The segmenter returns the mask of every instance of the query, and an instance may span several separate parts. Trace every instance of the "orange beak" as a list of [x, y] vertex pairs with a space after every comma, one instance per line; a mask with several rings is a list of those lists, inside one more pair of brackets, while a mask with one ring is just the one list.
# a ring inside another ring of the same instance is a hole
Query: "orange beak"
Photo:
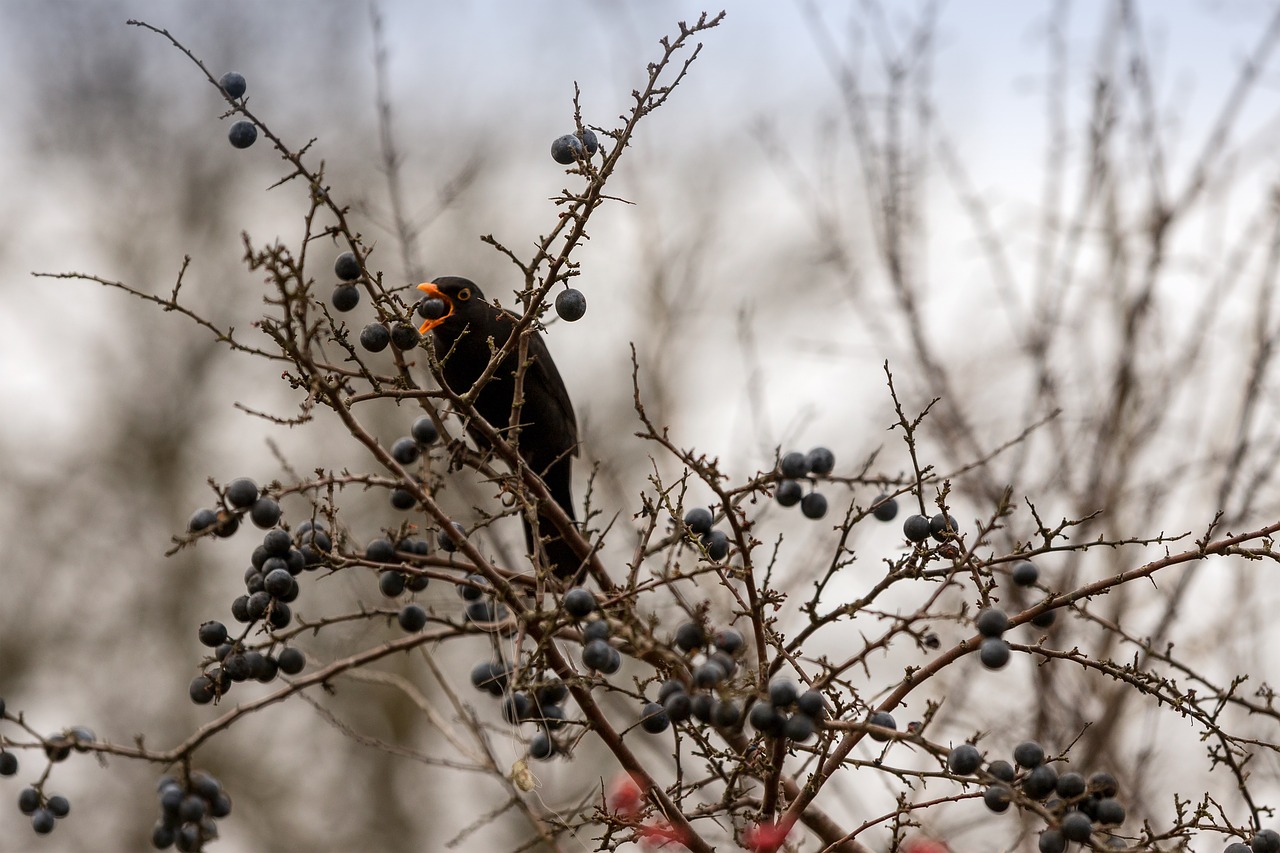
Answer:
[[446, 306], [447, 310], [441, 317], [423, 322], [419, 328], [420, 334], [425, 334], [430, 330], [441, 324], [453, 314], [453, 304], [451, 299], [436, 287], [434, 283], [426, 282], [417, 285], [417, 289], [421, 290], [430, 298], [436, 298], [442, 300]]

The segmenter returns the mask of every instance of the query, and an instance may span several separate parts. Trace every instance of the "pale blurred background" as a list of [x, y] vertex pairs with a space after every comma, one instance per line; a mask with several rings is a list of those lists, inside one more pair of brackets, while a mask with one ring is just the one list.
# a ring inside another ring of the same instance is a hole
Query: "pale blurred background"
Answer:
[[[656, 452], [634, 433], [628, 341], [636, 342], [650, 414], [740, 479], [772, 466], [775, 451], [830, 445], [845, 473], [883, 446], [872, 473], [908, 472], [881, 366], [888, 359], [909, 412], [941, 394], [925, 461], [950, 472], [1008, 441], [1059, 404], [1061, 419], [952, 496], [962, 523], [990, 515], [992, 491], [1010, 483], [1050, 520], [1108, 510], [1081, 538], [1200, 534], [1219, 508], [1236, 533], [1277, 520], [1275, 383], [1265, 348], [1277, 325], [1271, 302], [1279, 77], [1269, 52], [1220, 139], [1213, 129], [1278, 7], [1265, 2], [991, 3], [734, 3], [671, 101], [646, 120], [609, 192], [635, 203], [599, 210], [580, 256], [588, 315], [547, 333], [583, 424], [585, 462], [602, 462], [595, 500], [626, 528]], [[228, 146], [222, 100], [184, 56], [128, 18], [167, 28], [217, 74], [242, 71], [253, 110], [296, 148], [316, 136], [312, 149], [390, 282], [446, 273], [469, 275], [509, 305], [516, 270], [478, 237], [490, 233], [524, 256], [556, 220], [551, 198], [570, 180], [548, 155], [551, 139], [572, 129], [573, 81], [581, 86], [584, 123], [614, 128], [664, 36], [706, 7], [684, 2], [381, 3], [393, 120], [410, 212], [422, 228], [407, 248], [392, 233], [378, 136], [371, 6], [353, 2], [107, 2], [2, 4], [0, 192], [0, 694], [42, 731], [83, 723], [108, 740], [167, 747], [218, 712], [187, 701], [201, 620], [227, 617], [254, 542], [252, 531], [165, 559], [170, 538], [211, 495], [206, 479], [284, 477], [266, 442], [274, 440], [297, 471], [370, 464], [326, 422], [288, 431], [248, 416], [232, 404], [289, 415], [298, 402], [273, 367], [225, 352], [188, 321], [90, 283], [32, 278], [31, 272], [86, 272], [167, 294], [187, 254], [186, 297], [254, 343], [262, 276], [245, 269], [243, 241], [297, 243], [306, 199], [294, 184], [267, 192], [284, 165], [263, 139], [244, 152]], [[437, 850], [506, 794], [496, 784], [360, 747], [297, 700], [245, 720], [199, 754], [236, 798], [215, 850]], [[1209, 775], [1195, 732], [1074, 672], [1055, 679], [1020, 662], [1001, 674], [959, 673], [938, 735], [990, 730], [991, 748], [1064, 731], [1062, 748], [1087, 721], [1120, 720], [1080, 750], [1106, 757], [1133, 795], [1131, 815], [1169, 820], [1172, 792], [1218, 791], [1235, 819], [1245, 820], [1231, 780]], [[1107, 613], [1179, 646], [1219, 683], [1244, 670], [1258, 682], [1279, 677], [1263, 567], [1239, 564], [1107, 601]], [[154, 767], [78, 756], [55, 768], [48, 790], [69, 795], [73, 813], [47, 838], [36, 838], [15, 799], [42, 764], [24, 754], [19, 777], [0, 781], [0, 850], [142, 850], [156, 816]], [[432, 752], [435, 736], [401, 695], [349, 683], [331, 705], [357, 729]], [[991, 837], [981, 805], [970, 801], [924, 818], [960, 850], [1034, 849], [1034, 838]], [[573, 762], [536, 767], [548, 808], [575, 803], [611, 765], [588, 749]], [[830, 554], [833, 531], [767, 507], [761, 540], [785, 534], [797, 549], [783, 573], [805, 582], [804, 553]], [[1136, 566], [1162, 551], [1123, 548], [1044, 568], [1076, 580]], [[513, 849], [528, 831], [513, 813], [460, 840], [455, 850]], [[378, 596], [371, 586], [340, 576], [303, 601], [329, 613]], [[860, 566], [869, 573], [900, 547], [895, 527], [859, 532]], [[884, 786], [873, 786], [863, 803], [819, 801], [852, 825], [892, 807]], [[373, 644], [392, 634], [371, 626], [312, 646], [318, 661]], [[860, 154], [837, 69], [863, 99], [874, 145]], [[1147, 207], [1155, 197], [1186, 208], [1153, 254]], [[347, 523], [371, 539], [389, 511], [352, 499]], [[883, 245], [891, 209], [909, 271], [896, 287]], [[1097, 93], [1108, 90], [1105, 157], [1089, 157]], [[1276, 795], [1274, 755], [1253, 764], [1258, 795]], [[378, 416], [387, 441], [406, 431], [409, 415], [390, 407]], [[1116, 379], [1127, 362], [1135, 389], [1108, 420]], [[917, 653], [907, 648], [878, 662], [887, 685]], [[829, 489], [834, 518], [872, 495]], [[327, 282], [334, 251], [316, 246], [310, 274]], [[480, 641], [450, 658], [460, 676], [486, 647]], [[389, 666], [433, 689], [421, 666], [407, 660]], [[887, 80], [885, 55], [905, 57], [897, 90]], [[1008, 533], [1008, 542], [1029, 536], [1026, 511]], [[453, 592], [433, 588], [427, 600], [452, 607]], [[1056, 327], [1040, 362], [1032, 342]], [[521, 745], [498, 741], [507, 763]], [[1123, 661], [1133, 649], [1098, 647]]]

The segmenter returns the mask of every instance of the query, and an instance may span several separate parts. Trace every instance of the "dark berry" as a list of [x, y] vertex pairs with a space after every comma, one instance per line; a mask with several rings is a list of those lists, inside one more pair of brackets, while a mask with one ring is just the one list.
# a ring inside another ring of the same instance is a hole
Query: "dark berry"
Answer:
[[1018, 744], [1014, 749], [1013, 756], [1014, 760], [1018, 766], [1029, 769], [1033, 769], [1041, 765], [1045, 759], [1045, 752], [1042, 746], [1034, 741], [1027, 741]]
[[783, 736], [786, 720], [785, 715], [779, 713], [773, 705], [767, 702], [755, 702], [748, 715], [748, 723], [758, 732], [774, 737]]
[[203, 798], [193, 793], [183, 798], [178, 810], [178, 815], [181, 820], [193, 823], [198, 822], [205, 816], [207, 809], [207, 804]]
[[15, 754], [7, 751], [2, 751], [0, 754], [0, 776], [13, 776], [19, 768], [19, 763]]
[[981, 643], [979, 651], [979, 657], [982, 664], [989, 669], [1001, 669], [1009, 662], [1011, 655], [1009, 644], [1002, 639], [994, 637], [987, 637]]
[[436, 297], [430, 297], [419, 300], [415, 307], [415, 313], [422, 319], [427, 321], [441, 319], [446, 313], [447, 307], [443, 299]]
[[710, 693], [700, 693], [692, 697], [691, 703], [692, 715], [699, 720], [705, 723], [710, 723], [712, 722], [716, 701]]
[[670, 725], [670, 720], [666, 713], [664, 706], [654, 702], [645, 704], [641, 712], [640, 725], [647, 733], [656, 734], [665, 731]]
[[596, 134], [590, 129], [585, 128], [576, 135], [578, 136], [589, 155], [595, 154], [599, 148], [599, 143]]
[[1048, 610], [1040, 613], [1033, 617], [1029, 622], [1034, 626], [1040, 628], [1048, 628], [1054, 623], [1057, 614], [1057, 610]]
[[796, 700], [797, 710], [817, 721], [824, 719], [827, 713], [826, 701], [821, 692], [811, 688], [800, 694]]
[[1060, 825], [1060, 830], [1064, 838], [1069, 841], [1086, 842], [1092, 833], [1093, 824], [1089, 817], [1081, 812], [1076, 811], [1067, 813], [1063, 818]]
[[250, 621], [261, 619], [265, 614], [267, 609], [271, 603], [271, 595], [264, 590], [256, 592], [249, 596], [247, 610], [250, 617]]
[[1224, 849], [1223, 853], [1251, 853], [1252, 848], [1245, 844], [1237, 842], [1229, 845]]
[[939, 513], [930, 518], [930, 533], [936, 541], [945, 541], [954, 537], [958, 530], [958, 525], [954, 517], [943, 513]]
[[603, 671], [608, 667], [613, 649], [605, 640], [592, 640], [583, 646], [582, 661], [584, 665], [593, 670]]
[[893, 520], [898, 515], [898, 503], [894, 496], [887, 494], [882, 494], [873, 501], [871, 508], [873, 516], [878, 520], [885, 522]]
[[817, 492], [813, 492], [804, 496], [801, 502], [801, 510], [804, 516], [813, 520], [821, 519], [826, 513], [828, 508], [828, 502], [824, 495]]
[[388, 538], [381, 537], [370, 541], [366, 548], [365, 555], [366, 559], [374, 562], [383, 563], [390, 563], [394, 561], [396, 550], [394, 545]]
[[583, 641], [586, 642], [597, 639], [608, 639], [611, 635], [611, 628], [607, 619], [601, 618], [587, 623], [582, 630]]
[[225, 511], [217, 513], [217, 521], [213, 529], [214, 535], [221, 538], [227, 538], [233, 535], [238, 529], [240, 521], [238, 515]]
[[716, 648], [725, 653], [731, 655], [737, 654], [743, 647], [745, 643], [743, 636], [740, 632], [732, 628], [727, 628], [716, 631], [714, 642]]
[[657, 696], [657, 701], [661, 703], [665, 702], [670, 696], [680, 693], [685, 693], [686, 689], [684, 683], [678, 679], [666, 679], [660, 686]]
[[397, 349], [403, 351], [411, 350], [419, 345], [421, 336], [417, 328], [407, 323], [398, 323], [393, 326], [390, 335], [391, 343]]
[[568, 288], [558, 294], [555, 300], [555, 309], [558, 316], [567, 322], [575, 322], [585, 315], [587, 308], [587, 304], [584, 294], [579, 290], [572, 288]]
[[73, 744], [70, 738], [64, 733], [60, 732], [48, 736], [44, 747], [47, 757], [53, 762], [57, 762], [64, 761], [71, 753]]
[[970, 743], [963, 743], [953, 748], [948, 755], [948, 768], [954, 773], [961, 775], [970, 775], [976, 772], [982, 762], [981, 754], [976, 746]]
[[32, 825], [35, 832], [39, 834], [48, 834], [53, 830], [55, 823], [55, 815], [48, 809], [37, 809], [32, 815]]
[[693, 672], [693, 679], [696, 686], [709, 689], [717, 685], [727, 677], [727, 671], [717, 662], [709, 660], [697, 666]]
[[198, 632], [199, 639], [202, 644], [209, 647], [216, 647], [225, 642], [228, 636], [226, 627], [223, 623], [216, 621], [208, 621], [200, 625]]
[[1014, 566], [1011, 572], [1011, 577], [1014, 583], [1020, 586], [1027, 587], [1032, 586], [1038, 581], [1039, 569], [1031, 561], [1021, 561]]
[[411, 429], [411, 435], [421, 446], [426, 447], [435, 443], [439, 437], [439, 433], [435, 424], [429, 416], [423, 415], [415, 420]]
[[[453, 552], [457, 550], [457, 545], [452, 537], [442, 528], [437, 534], [437, 544], [440, 549], [447, 552]], [[465, 538], [465, 529], [459, 522], [452, 522], [452, 525], [460, 536]]]
[[728, 554], [730, 546], [728, 537], [722, 530], [713, 530], [701, 537], [701, 541], [707, 552], [708, 557], [714, 562], [722, 561]]
[[831, 450], [825, 447], [815, 447], [809, 451], [805, 458], [805, 463], [809, 471], [813, 474], [823, 476], [830, 474], [834, 467], [835, 457]]
[[[1100, 798], [1114, 798], [1118, 792], [1118, 784], [1115, 778], [1110, 773], [1099, 771], [1090, 775], [1088, 779], [1088, 788], [1091, 793], [1096, 795]], [[1276, 851], [1280, 851], [1279, 845]]]
[[386, 597], [391, 598], [395, 598], [402, 594], [405, 588], [405, 579], [403, 574], [398, 571], [388, 571], [380, 574], [379, 579], [379, 591]]
[[689, 621], [681, 624], [677, 629], [674, 640], [676, 645], [683, 651], [688, 652], [703, 648], [706, 644], [706, 635], [701, 623]]
[[279, 670], [288, 675], [295, 675], [304, 669], [306, 662], [305, 654], [295, 647], [287, 647], [278, 654], [276, 659]]
[[556, 752], [555, 742], [549, 735], [542, 731], [540, 731], [531, 739], [529, 747], [529, 753], [530, 757], [536, 760], [546, 760], [551, 758]]
[[930, 536], [930, 520], [922, 515], [915, 514], [910, 516], [904, 521], [903, 530], [904, 535], [907, 540], [914, 543], [922, 543]]
[[810, 473], [809, 463], [805, 454], [793, 451], [782, 456], [777, 469], [783, 479], [801, 479]]
[[1008, 809], [1012, 798], [1012, 791], [1003, 784], [993, 784], [984, 791], [983, 797], [984, 803], [989, 810], [998, 813], [1002, 813]]
[[[285, 557], [292, 547], [292, 539], [286, 530], [280, 529], [272, 529], [265, 534], [262, 541], [262, 546], [268, 557]], [[264, 566], [260, 563], [259, 568]]]
[[236, 508], [245, 508], [251, 506], [259, 498], [259, 491], [255, 482], [248, 478], [237, 478], [229, 483], [226, 490], [226, 498], [229, 504]]
[[737, 702], [731, 699], [715, 701], [712, 716], [712, 721], [717, 727], [726, 729], [731, 728], [739, 724], [742, 714], [741, 709]]
[[1002, 758], [988, 763], [987, 772], [997, 779], [1006, 782], [1011, 782], [1015, 779], [1017, 771], [1012, 764]]
[[1056, 793], [1065, 799], [1073, 799], [1085, 793], [1087, 786], [1084, 776], [1077, 772], [1069, 772], [1060, 775], [1056, 785]]
[[413, 508], [416, 503], [416, 499], [413, 493], [400, 487], [392, 490], [390, 497], [390, 502], [393, 508], [403, 511], [406, 511]]
[[176, 835], [175, 829], [166, 825], [162, 820], [154, 826], [151, 838], [151, 842], [153, 847], [158, 850], [163, 850], [171, 847], [175, 843]]
[[805, 742], [812, 738], [816, 730], [816, 725], [814, 719], [806, 714], [797, 713], [790, 716], [786, 721], [784, 727], [784, 733], [787, 738], [797, 742]]
[[362, 347], [369, 352], [380, 352], [386, 348], [391, 340], [390, 333], [385, 325], [381, 323], [373, 323], [366, 326], [361, 332], [359, 340]]
[[575, 587], [565, 592], [561, 601], [561, 606], [568, 615], [576, 620], [582, 620], [595, 610], [597, 605], [595, 597], [590, 591], [582, 587]]
[[220, 791], [210, 800], [209, 813], [211, 817], [218, 819], [226, 817], [231, 813], [232, 807], [232, 802], [229, 795], [224, 791]]
[[275, 598], [285, 598], [296, 583], [287, 569], [276, 569], [264, 576], [263, 587], [268, 594]]
[[361, 266], [357, 257], [354, 252], [348, 251], [340, 254], [336, 259], [334, 265], [334, 273], [341, 281], [353, 281], [359, 278], [361, 274]]
[[249, 595], [242, 595], [233, 600], [231, 607], [232, 616], [239, 622], [245, 623], [253, 620], [249, 612]]
[[40, 796], [39, 791], [32, 787], [26, 787], [20, 791], [18, 802], [20, 810], [23, 814], [30, 815], [40, 806]]
[[702, 507], [695, 507], [686, 513], [683, 520], [685, 525], [693, 535], [702, 536], [711, 531], [713, 523], [713, 515], [709, 509]]
[[[1098, 823], [1106, 825], [1118, 825], [1124, 823], [1126, 816], [1126, 811], [1123, 805], [1116, 799], [1108, 797], [1098, 801], [1096, 805], [1096, 819]], [[1272, 853], [1280, 852], [1280, 835], [1276, 834], [1274, 830], [1263, 830], [1263, 832], [1270, 833], [1275, 842], [1270, 849]]]
[[252, 523], [261, 529], [269, 529], [278, 523], [282, 513], [279, 503], [272, 497], [264, 496], [255, 501], [251, 507], [249, 513]]
[[207, 704], [215, 698], [216, 692], [214, 681], [204, 674], [195, 677], [190, 684], [189, 689], [189, 695], [193, 702], [197, 704]]
[[1033, 769], [1023, 780], [1022, 785], [1023, 792], [1028, 796], [1038, 800], [1046, 798], [1056, 790], [1057, 772], [1051, 765], [1041, 764]]
[[236, 149], [245, 149], [253, 145], [256, 141], [258, 133], [256, 126], [249, 120], [238, 120], [231, 125], [228, 134], [229, 141]]
[[794, 682], [784, 678], [775, 678], [768, 685], [769, 701], [776, 707], [783, 708], [788, 707], [797, 700], [799, 692]]
[[201, 531], [211, 527], [216, 524], [218, 520], [217, 513], [210, 509], [198, 509], [190, 518], [188, 524], [188, 530], [193, 533]]
[[427, 621], [427, 613], [422, 607], [416, 604], [411, 603], [404, 606], [399, 612], [397, 619], [399, 625], [406, 632], [413, 633], [422, 630]]
[[69, 814], [70, 806], [68, 799], [60, 795], [54, 795], [48, 798], [46, 805], [48, 811], [52, 813], [54, 817], [59, 818], [65, 817]]
[[219, 78], [218, 85], [229, 98], [236, 99], [241, 98], [245, 93], [247, 89], [247, 83], [243, 75], [237, 72], [231, 71], [225, 73]]
[[392, 445], [391, 454], [396, 461], [403, 465], [411, 465], [419, 459], [421, 454], [421, 449], [417, 441], [410, 437], [401, 437]]
[[1270, 829], [1262, 829], [1251, 838], [1249, 845], [1255, 853], [1280, 853], [1280, 833]]
[[479, 690], [487, 692], [495, 696], [501, 696], [507, 687], [509, 676], [509, 671], [506, 666], [495, 661], [486, 661], [475, 665], [472, 669], [470, 676], [473, 686]]
[[288, 626], [291, 620], [291, 611], [287, 604], [280, 600], [276, 600], [272, 605], [268, 614], [267, 622], [274, 630], [281, 630]]
[[555, 679], [537, 688], [536, 699], [539, 706], [543, 708], [559, 705], [569, 697], [569, 687], [562, 681]]
[[1051, 828], [1047, 828], [1041, 832], [1038, 841], [1038, 847], [1039, 853], [1063, 853], [1066, 847], [1067, 842], [1061, 831]]
[[[868, 722], [872, 725], [896, 731], [896, 722], [892, 715], [883, 711], [876, 711], [869, 716]], [[891, 739], [890, 735], [877, 732], [872, 732], [870, 735], [872, 739], [881, 742], [885, 742]]]
[[473, 573], [467, 575], [465, 579], [468, 583], [455, 585], [459, 595], [465, 601], [476, 601], [482, 598], [490, 589], [488, 580], [481, 575]]
[[353, 309], [358, 305], [360, 298], [360, 290], [355, 284], [344, 283], [336, 286], [331, 297], [331, 302], [335, 310], [339, 312], [347, 312]]
[[1007, 614], [1002, 610], [992, 607], [980, 611], [975, 620], [975, 624], [979, 632], [986, 637], [999, 637], [1009, 628], [1009, 620]]
[[662, 704], [669, 720], [674, 723], [684, 722], [690, 718], [693, 712], [693, 698], [683, 692], [679, 692], [666, 697]]
[[505, 608], [500, 608], [491, 601], [482, 599], [469, 602], [465, 609], [466, 617], [472, 622], [482, 624], [488, 624], [496, 622], [505, 617]]
[[554, 139], [551, 148], [551, 154], [555, 162], [564, 165], [571, 165], [580, 157], [585, 157], [585, 147], [575, 134], [567, 134]]
[[803, 489], [798, 481], [791, 479], [784, 479], [779, 482], [775, 491], [775, 499], [781, 506], [790, 507], [800, 502], [803, 496]]

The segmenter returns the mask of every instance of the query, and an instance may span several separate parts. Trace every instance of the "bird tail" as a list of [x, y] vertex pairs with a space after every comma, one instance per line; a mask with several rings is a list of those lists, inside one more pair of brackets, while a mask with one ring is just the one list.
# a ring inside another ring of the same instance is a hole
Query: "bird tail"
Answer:
[[[550, 519], [540, 514], [539, 523], [542, 551], [545, 556], [546, 563], [561, 580], [567, 580], [581, 576], [585, 563], [561, 536]], [[571, 467], [568, 458], [561, 458], [546, 469], [543, 478], [552, 497], [571, 520], [576, 520], [570, 484]], [[536, 552], [533, 531], [527, 520], [523, 518], [527, 549], [532, 554]]]

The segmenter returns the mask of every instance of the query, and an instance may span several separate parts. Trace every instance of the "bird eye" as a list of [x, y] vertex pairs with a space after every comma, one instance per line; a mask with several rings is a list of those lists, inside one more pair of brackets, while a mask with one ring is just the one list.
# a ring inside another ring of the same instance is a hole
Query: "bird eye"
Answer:
[[471, 292], [469, 288], [464, 288], [458, 292], [457, 297], [459, 300], [464, 301], [468, 300], [471, 296]]

